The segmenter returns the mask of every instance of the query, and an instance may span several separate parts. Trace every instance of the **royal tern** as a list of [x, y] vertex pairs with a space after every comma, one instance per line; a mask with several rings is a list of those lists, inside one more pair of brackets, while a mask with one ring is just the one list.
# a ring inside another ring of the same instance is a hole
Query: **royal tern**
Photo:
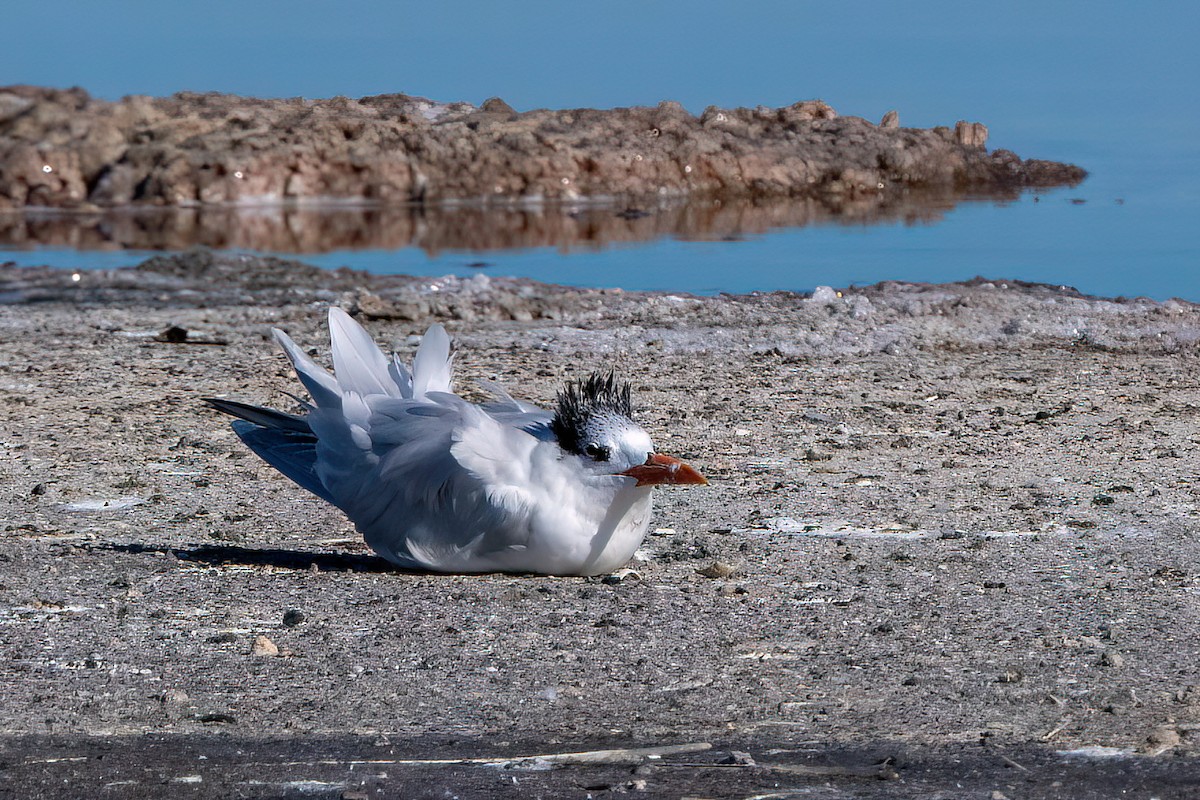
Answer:
[[647, 432], [633, 421], [630, 385], [597, 372], [560, 390], [552, 413], [515, 399], [494, 384], [482, 384], [497, 400], [475, 405], [452, 393], [450, 339], [441, 325], [433, 324], [424, 336], [409, 370], [395, 354], [386, 359], [369, 334], [344, 311], [331, 307], [329, 317], [334, 375], [319, 366], [280, 329], [273, 332], [312, 399], [300, 416], [225, 399], [207, 399], [210, 406], [236, 417], [232, 429], [254, 452], [294, 482], [346, 512], [374, 552], [403, 567], [444, 572], [510, 572], [593, 576], [612, 571], [630, 560], [648, 530], [654, 485], [707, 483], [698, 471], [675, 458], [657, 453]]

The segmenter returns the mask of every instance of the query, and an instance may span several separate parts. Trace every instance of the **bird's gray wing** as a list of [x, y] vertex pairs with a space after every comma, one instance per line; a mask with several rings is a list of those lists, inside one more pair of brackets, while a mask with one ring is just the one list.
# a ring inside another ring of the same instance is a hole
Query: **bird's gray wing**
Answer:
[[482, 403], [479, 407], [495, 419], [505, 425], [522, 430], [543, 441], [554, 441], [554, 436], [549, 427], [553, 414], [525, 401], [514, 398], [500, 385], [491, 381], [481, 380], [476, 382], [484, 389], [496, 397], [496, 401]]

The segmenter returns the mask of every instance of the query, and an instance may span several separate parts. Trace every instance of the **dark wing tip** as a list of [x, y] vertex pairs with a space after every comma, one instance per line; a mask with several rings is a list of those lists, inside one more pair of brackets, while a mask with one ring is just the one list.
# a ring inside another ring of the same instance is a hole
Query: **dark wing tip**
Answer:
[[311, 435], [311, 429], [306, 420], [302, 417], [262, 407], [236, 401], [217, 398], [201, 398], [203, 402], [213, 409], [264, 428], [289, 431]]

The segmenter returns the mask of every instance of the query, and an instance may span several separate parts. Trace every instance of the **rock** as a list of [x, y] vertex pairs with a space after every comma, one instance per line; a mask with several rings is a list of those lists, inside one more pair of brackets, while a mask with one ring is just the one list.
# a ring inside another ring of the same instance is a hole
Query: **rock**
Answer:
[[737, 569], [735, 566], [719, 560], [716, 560], [704, 567], [696, 569], [696, 573], [705, 577], [715, 579], [727, 579], [736, 573]]
[[305, 621], [305, 616], [303, 612], [297, 609], [289, 609], [283, 614], [282, 623], [286, 627], [294, 627], [299, 625]]
[[1010, 667], [998, 676], [997, 682], [1002, 683], [1007, 683], [1011, 684], [1021, 682], [1024, 677], [1024, 673], [1018, 668]]
[[975, 123], [963, 121], [957, 121], [953, 135], [958, 143], [968, 147], [981, 149], [985, 147], [989, 132], [986, 126], [981, 123]]
[[252, 646], [251, 655], [258, 657], [271, 657], [278, 656], [280, 652], [278, 646], [271, 640], [265, 636], [260, 635], [255, 638]]
[[859, 117], [841, 116], [823, 101], [804, 101], [780, 108], [707, 109], [699, 118], [669, 100], [654, 107], [516, 111], [497, 97], [479, 107], [399, 94], [349, 99], [260, 99], [210, 93], [181, 93], [162, 98], [128, 97], [112, 102], [90, 97], [86, 92], [27, 87], [0, 87], [0, 207], [111, 207], [136, 204], [173, 206], [259, 204], [319, 198], [390, 204], [483, 198], [487, 204], [602, 196], [627, 200], [691, 196], [804, 198], [841, 207], [847, 199], [879, 206], [915, 187], [939, 187], [950, 192], [1077, 183], [1086, 174], [1078, 167], [1010, 157], [996, 160], [986, 153], [987, 127], [961, 120], [953, 129], [898, 129], [898, 114], [889, 112], [878, 127]]
[[748, 752], [731, 750], [728, 755], [718, 761], [717, 763], [723, 765], [752, 766], [756, 766], [756, 761]]
[[1182, 739], [1177, 727], [1166, 725], [1157, 728], [1149, 735], [1139, 751], [1148, 755], [1155, 756], [1159, 755], [1177, 747], [1181, 744]]
[[188, 330], [182, 327], [176, 325], [172, 325], [160, 333], [160, 339], [169, 343], [183, 343], [187, 341], [189, 334]]
[[623, 568], [603, 577], [601, 583], [608, 585], [615, 585], [627, 582], [631, 580], [640, 580], [642, 576], [635, 570], [628, 568]]
[[189, 703], [191, 699], [187, 693], [179, 689], [172, 688], [165, 691], [160, 695], [160, 699], [164, 704], [177, 705], [184, 705]]
[[1100, 666], [1119, 668], [1125, 665], [1125, 658], [1115, 651], [1111, 650], [1106, 650], [1102, 655], [1099, 661]]
[[835, 302], [841, 298], [841, 293], [828, 286], [817, 286], [814, 290], [810, 299], [813, 304], [830, 304]]
[[898, 111], [894, 110], [890, 110], [885, 113], [878, 126], [882, 128], [892, 129], [900, 127], [899, 116]]

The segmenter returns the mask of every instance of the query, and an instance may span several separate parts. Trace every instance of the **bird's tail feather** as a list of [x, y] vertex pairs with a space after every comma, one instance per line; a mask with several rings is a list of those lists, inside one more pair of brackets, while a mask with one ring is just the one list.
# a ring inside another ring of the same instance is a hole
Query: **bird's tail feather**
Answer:
[[311, 434], [311, 428], [304, 418], [272, 409], [231, 400], [216, 398], [205, 398], [204, 402], [215, 409], [224, 413], [247, 421], [264, 428]]
[[435, 323], [428, 328], [414, 358], [412, 374], [412, 389], [414, 399], [424, 399], [427, 392], [451, 392], [451, 382], [453, 359], [450, 338], [442, 325]]
[[337, 407], [341, 405], [342, 395], [337, 379], [316, 363], [283, 331], [277, 328], [272, 330], [276, 340], [284, 350], [300, 380], [319, 407]]
[[235, 420], [232, 424], [234, 431], [247, 446], [271, 466], [303, 488], [332, 504], [337, 505], [316, 473], [317, 440], [314, 435], [297, 431], [263, 427], [244, 420]]
[[335, 306], [330, 308], [328, 316], [334, 371], [337, 382], [343, 392], [348, 391], [364, 396], [378, 394], [402, 397], [400, 387], [390, 373], [388, 361], [368, 332], [341, 309]]

